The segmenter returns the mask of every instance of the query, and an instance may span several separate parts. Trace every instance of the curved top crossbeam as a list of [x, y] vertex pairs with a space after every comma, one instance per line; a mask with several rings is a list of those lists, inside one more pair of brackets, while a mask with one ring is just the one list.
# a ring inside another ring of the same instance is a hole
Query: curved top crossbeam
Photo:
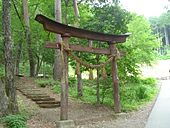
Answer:
[[122, 43], [126, 41], [126, 38], [130, 35], [128, 34], [120, 35], [116, 35], [108, 34], [97, 32], [86, 30], [78, 28], [65, 25], [54, 21], [40, 14], [38, 14], [35, 19], [37, 21], [42, 24], [43, 24], [45, 30], [55, 33], [63, 35], [67, 34], [72, 37], [82, 38], [90, 40], [94, 40], [106, 42], [111, 43]]

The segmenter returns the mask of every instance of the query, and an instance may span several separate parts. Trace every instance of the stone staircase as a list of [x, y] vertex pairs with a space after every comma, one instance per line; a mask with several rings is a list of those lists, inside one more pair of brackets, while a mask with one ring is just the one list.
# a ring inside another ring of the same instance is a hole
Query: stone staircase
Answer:
[[60, 102], [55, 100], [56, 99], [51, 97], [45, 93], [42, 92], [41, 89], [34, 88], [32, 87], [33, 88], [29, 87], [17, 87], [18, 92], [19, 91], [28, 98], [35, 102], [40, 108], [53, 108], [60, 107]]

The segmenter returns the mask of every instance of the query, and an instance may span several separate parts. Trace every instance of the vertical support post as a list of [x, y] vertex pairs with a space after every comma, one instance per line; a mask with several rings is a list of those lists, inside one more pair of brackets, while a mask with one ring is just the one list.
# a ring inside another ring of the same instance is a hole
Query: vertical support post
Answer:
[[[68, 120], [68, 54], [65, 50], [64, 52], [64, 49], [61, 49], [62, 51], [61, 55], [62, 54], [61, 60], [62, 62], [62, 69], [61, 84], [61, 103], [60, 116], [60, 120]], [[63, 35], [62, 36], [63, 42], [65, 46], [68, 46], [69, 37], [71, 37], [67, 34]]]
[[[116, 57], [113, 57], [113, 59], [111, 63], [112, 73], [113, 86], [113, 90], [114, 104], [114, 109], [116, 113], [122, 112], [121, 111], [120, 97], [119, 90], [119, 82], [118, 75], [117, 66]], [[110, 43], [109, 45], [110, 49], [112, 55], [116, 53], [116, 46], [114, 44]]]

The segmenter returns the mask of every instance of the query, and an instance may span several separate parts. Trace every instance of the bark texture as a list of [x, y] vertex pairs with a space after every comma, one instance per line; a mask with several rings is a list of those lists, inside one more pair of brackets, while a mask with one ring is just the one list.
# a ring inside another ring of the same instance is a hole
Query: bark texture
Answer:
[[0, 81], [0, 117], [1, 117], [8, 114], [8, 99], [5, 92], [5, 87], [1, 80]]
[[165, 41], [165, 45], [169, 45], [169, 40], [167, 27], [165, 26], [164, 25], [164, 29]]
[[5, 72], [5, 86], [6, 94], [9, 100], [8, 101], [8, 112], [12, 114], [19, 112], [18, 111], [18, 109], [16, 97], [16, 88], [14, 84], [14, 67], [12, 51], [11, 31], [11, 18], [10, 11], [11, 5], [10, 0], [3, 0], [2, 3], [3, 8], [2, 19], [3, 32], [4, 42], [4, 48]]
[[30, 28], [29, 17], [28, 4], [28, 0], [22, 0], [23, 8], [23, 12], [24, 20], [26, 39], [28, 54], [29, 58], [30, 72], [30, 76], [33, 77], [35, 76], [35, 62], [33, 52], [31, 45], [31, 37]]
[[[76, 65], [76, 69], [77, 81], [77, 85], [78, 97], [84, 96], [83, 95], [83, 90], [82, 77], [80, 67], [81, 67], [80, 63], [77, 62]], [[73, 0], [73, 5], [75, 17], [75, 25], [73, 26], [78, 27], [79, 27], [79, 23], [80, 19], [79, 11], [77, 3], [77, 0]]]
[[[61, 72], [62, 74], [61, 67], [61, 54], [59, 49], [56, 49], [55, 52], [54, 64], [53, 71], [53, 79], [56, 80], [60, 80], [61, 78]], [[55, 0], [55, 15], [56, 21], [61, 23], [62, 22], [61, 19], [62, 19], [61, 16], [61, 0]], [[56, 42], [61, 42], [62, 40], [61, 35], [60, 34], [56, 34]]]
[[21, 55], [22, 47], [22, 42], [20, 41], [22, 41], [21, 39], [17, 46], [17, 51], [16, 58], [15, 63], [16, 61], [15, 70], [15, 74], [18, 75], [19, 75], [19, 67]]

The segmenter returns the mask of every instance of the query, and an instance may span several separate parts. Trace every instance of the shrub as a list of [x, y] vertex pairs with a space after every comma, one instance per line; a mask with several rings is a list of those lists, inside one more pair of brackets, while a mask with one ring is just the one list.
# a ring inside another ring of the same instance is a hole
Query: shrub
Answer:
[[[155, 79], [151, 78], [143, 79], [139, 77], [132, 79], [134, 78], [132, 78], [125, 82], [120, 83], [120, 93], [122, 109], [124, 111], [128, 111], [135, 110], [142, 104], [152, 99], [155, 95], [157, 91], [156, 86], [155, 86], [157, 82]], [[75, 86], [75, 82], [73, 78], [69, 86], [69, 96], [74, 98], [78, 98], [83, 101], [87, 103], [96, 103], [97, 99], [96, 98], [96, 82], [94, 79], [93, 81], [87, 80], [83, 80], [83, 96], [81, 97], [77, 97], [77, 86]], [[113, 98], [112, 81], [111, 77], [107, 77], [109, 78], [105, 79], [106, 80], [100, 79], [100, 102], [105, 105], [112, 106], [113, 106]], [[55, 93], [60, 93], [60, 86], [55, 85], [53, 89]]]
[[36, 82], [40, 87], [44, 87], [49, 86], [59, 85], [59, 82], [52, 79], [37, 79]]
[[26, 117], [19, 115], [9, 115], [7, 116], [2, 118], [2, 121], [6, 124], [8, 128], [27, 128], [26, 123], [26, 119], [27, 121]]

